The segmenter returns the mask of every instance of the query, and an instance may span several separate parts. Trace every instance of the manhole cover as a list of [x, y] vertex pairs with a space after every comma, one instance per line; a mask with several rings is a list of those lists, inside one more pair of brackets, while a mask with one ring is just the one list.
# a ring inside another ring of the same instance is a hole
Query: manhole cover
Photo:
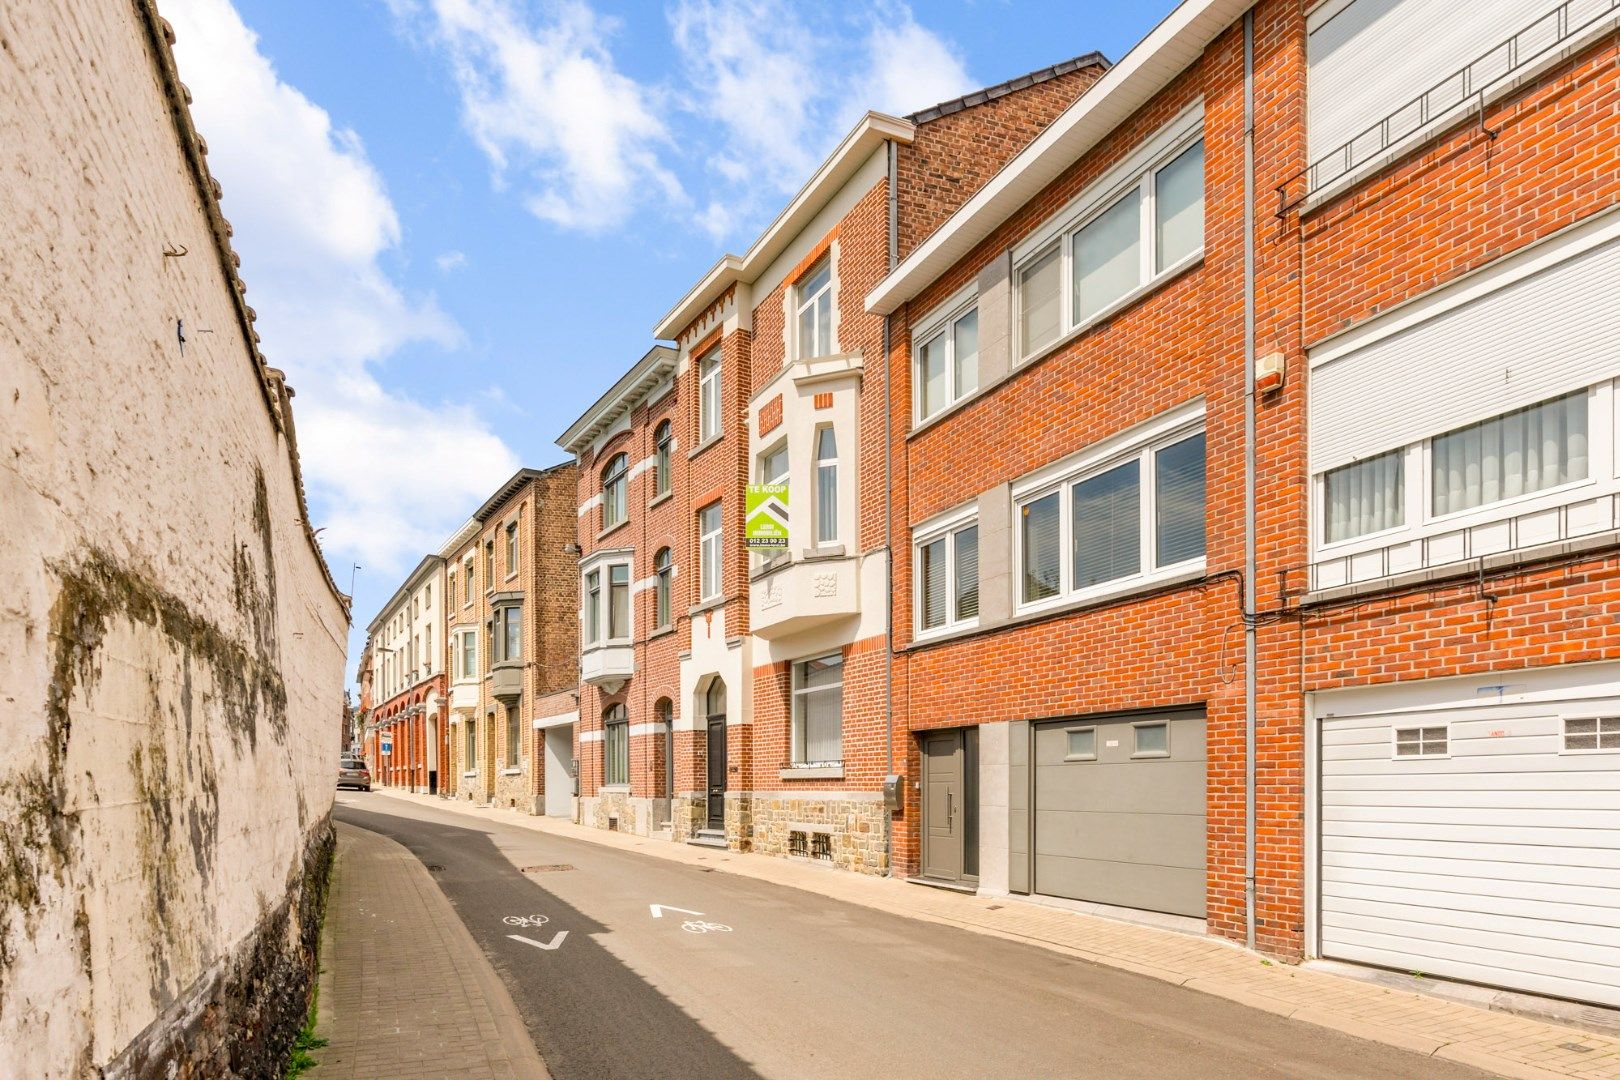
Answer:
[[437, 864], [427, 864], [425, 868], [429, 871], [435, 873], [444, 871], [444, 866]]
[[1568, 1042], [1559, 1044], [1559, 1048], [1582, 1053], [1594, 1051], [1595, 1047], [1573, 1042]]
[[522, 868], [522, 873], [546, 873], [553, 872], [570, 871], [576, 868], [569, 864], [547, 864], [545, 865], [539, 865], [529, 866]]

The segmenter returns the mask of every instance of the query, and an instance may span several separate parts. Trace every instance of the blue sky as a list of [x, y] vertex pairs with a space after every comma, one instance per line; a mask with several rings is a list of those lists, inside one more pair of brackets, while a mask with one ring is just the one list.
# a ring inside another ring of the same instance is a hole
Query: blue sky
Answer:
[[661, 3], [524, 0], [158, 0], [177, 32], [176, 52], [223, 196], [268, 360], [290, 376], [313, 517], [340, 587], [358, 562], [351, 670], [367, 624], [406, 573], [519, 465], [545, 466], [563, 458], [553, 439], [650, 344], [650, 326], [724, 251], [741, 252], [862, 111], [902, 113], [1095, 49], [1116, 60], [1173, 6], [1172, 0], [801, 4], [764, 0], [671, 0]]

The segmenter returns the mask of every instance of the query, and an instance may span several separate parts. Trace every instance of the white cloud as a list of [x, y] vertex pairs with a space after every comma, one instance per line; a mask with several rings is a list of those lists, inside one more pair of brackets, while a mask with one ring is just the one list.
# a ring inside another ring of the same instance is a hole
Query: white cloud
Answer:
[[869, 16], [869, 27], [864, 46], [866, 61], [857, 68], [849, 96], [858, 115], [869, 109], [901, 116], [959, 96], [981, 85], [970, 76], [959, 51], [943, 38], [919, 24], [908, 6], [896, 3], [879, 5]]
[[468, 261], [466, 254], [458, 250], [451, 250], [442, 253], [435, 258], [435, 265], [441, 273], [448, 273], [466, 266]]
[[465, 126], [492, 163], [497, 185], [516, 184], [534, 215], [564, 227], [596, 232], [619, 224], [646, 201], [682, 202], [685, 197], [678, 179], [658, 158], [673, 146], [653, 90], [618, 71], [607, 43], [618, 26], [579, 0], [562, 0], [545, 23], [531, 22], [514, 0], [428, 0], [427, 9], [395, 0], [393, 11], [407, 19], [432, 19], [424, 36], [446, 49], [459, 90]]
[[406, 295], [382, 265], [403, 241], [396, 211], [356, 132], [335, 126], [326, 111], [280, 79], [229, 0], [161, 0], [162, 11], [177, 29], [176, 53], [182, 75], [194, 93], [193, 115], [210, 146], [209, 165], [225, 189], [223, 206], [232, 223], [267, 356], [296, 386], [300, 447], [314, 513], [335, 564], [352, 555], [375, 570], [405, 568], [516, 465], [515, 456], [466, 405], [425, 405], [384, 389], [374, 369], [392, 353], [410, 344], [428, 342], [448, 347], [460, 342], [460, 330], [430, 297]]

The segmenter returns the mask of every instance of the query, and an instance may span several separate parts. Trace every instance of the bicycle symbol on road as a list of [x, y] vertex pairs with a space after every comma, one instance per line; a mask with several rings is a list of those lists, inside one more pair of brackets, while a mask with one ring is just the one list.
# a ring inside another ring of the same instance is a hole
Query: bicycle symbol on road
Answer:
[[537, 914], [532, 916], [508, 916], [503, 919], [504, 923], [511, 926], [535, 928], [543, 927], [550, 921], [547, 916]]
[[688, 932], [698, 933], [719, 932], [731, 932], [732, 928], [724, 924], [702, 920], [688, 920], [682, 923], [682, 929]]

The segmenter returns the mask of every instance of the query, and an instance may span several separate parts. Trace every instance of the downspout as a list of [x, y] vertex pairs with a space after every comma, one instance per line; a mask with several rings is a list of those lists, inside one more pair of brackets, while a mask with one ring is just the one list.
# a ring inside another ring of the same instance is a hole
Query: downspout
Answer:
[[1256, 395], [1255, 372], [1256, 333], [1254, 184], [1255, 180], [1253, 11], [1250, 7], [1243, 15], [1244, 87], [1244, 567], [1241, 586], [1245, 658], [1244, 890], [1246, 947], [1256, 947], [1256, 819], [1257, 637], [1255, 589], [1256, 561]]
[[[891, 316], [885, 313], [882, 333], [884, 394], [884, 546], [886, 565], [888, 608], [886, 612], [885, 685], [886, 775], [894, 773], [893, 751], [894, 745], [893, 660], [894, 650], [893, 607], [892, 485], [892, 392], [891, 355], [892, 333]], [[898, 262], [897, 144], [892, 140], [887, 140], [888, 253], [887, 268], [891, 273]], [[886, 876], [894, 876], [893, 855], [893, 811], [885, 809], [885, 858]]]

